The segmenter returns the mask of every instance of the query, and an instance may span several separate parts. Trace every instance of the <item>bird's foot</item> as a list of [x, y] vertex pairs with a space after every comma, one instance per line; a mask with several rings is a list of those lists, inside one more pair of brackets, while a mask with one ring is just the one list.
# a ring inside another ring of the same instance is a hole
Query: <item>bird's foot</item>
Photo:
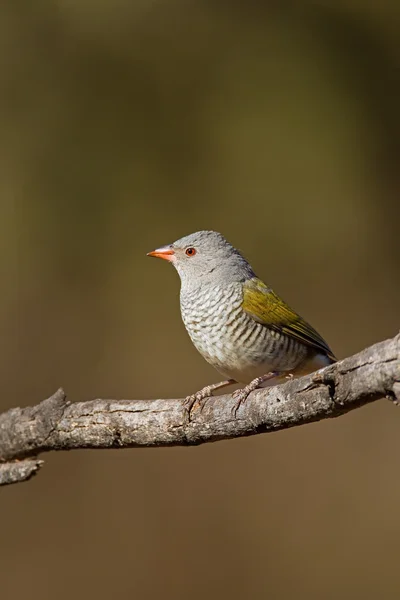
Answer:
[[183, 405], [189, 413], [196, 402], [200, 404], [202, 400], [211, 396], [212, 396], [212, 386], [206, 386], [197, 392], [186, 397], [183, 401]]
[[201, 402], [207, 398], [213, 396], [213, 392], [224, 387], [237, 383], [233, 379], [229, 379], [224, 381], [206, 386], [197, 392], [193, 394], [186, 397], [183, 401], [183, 407], [187, 410], [189, 414], [196, 401], [201, 409]]
[[235, 401], [235, 403], [232, 410], [235, 417], [236, 417], [237, 412], [242, 403], [244, 403], [250, 393], [259, 387], [264, 382], [279, 375], [279, 372], [270, 372], [254, 379], [247, 385], [243, 388], [237, 390], [233, 392], [232, 397]]

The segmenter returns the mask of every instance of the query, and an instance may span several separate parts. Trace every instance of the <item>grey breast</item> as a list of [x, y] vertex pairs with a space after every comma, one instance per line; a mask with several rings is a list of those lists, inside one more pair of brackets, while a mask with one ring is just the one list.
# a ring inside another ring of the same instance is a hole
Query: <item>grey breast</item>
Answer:
[[260, 365], [265, 365], [269, 369], [291, 369], [299, 359], [297, 344], [293, 340], [254, 321], [242, 308], [243, 297], [242, 283], [225, 286], [217, 286], [205, 285], [190, 290], [182, 289], [180, 298], [182, 318], [186, 328], [196, 348], [210, 364], [221, 371], [250, 370]]

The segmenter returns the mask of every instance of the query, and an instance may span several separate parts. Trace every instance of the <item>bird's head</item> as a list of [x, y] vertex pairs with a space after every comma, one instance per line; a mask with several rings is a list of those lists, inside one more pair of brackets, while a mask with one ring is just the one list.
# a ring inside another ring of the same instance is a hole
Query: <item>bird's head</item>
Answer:
[[240, 282], [255, 276], [247, 260], [219, 233], [212, 231], [200, 231], [184, 237], [169, 245], [161, 247], [149, 253], [147, 255], [165, 259], [172, 263], [178, 272], [184, 286], [193, 287], [207, 283], [214, 284]]

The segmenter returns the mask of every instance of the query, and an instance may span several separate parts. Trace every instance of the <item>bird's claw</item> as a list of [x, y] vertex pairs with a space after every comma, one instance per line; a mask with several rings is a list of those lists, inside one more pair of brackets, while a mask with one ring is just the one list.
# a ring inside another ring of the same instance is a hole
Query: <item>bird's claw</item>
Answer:
[[196, 402], [201, 406], [201, 402], [212, 395], [212, 391], [208, 385], [206, 387], [199, 391], [193, 394], [186, 397], [183, 401], [183, 405], [190, 415], [190, 413], [193, 407]]
[[194, 394], [187, 396], [183, 401], [183, 406], [188, 412], [190, 421], [190, 412], [195, 403], [199, 404], [200, 411], [202, 407], [201, 402], [204, 400], [213, 396], [215, 391], [216, 391], [236, 383], [234, 379], [229, 379], [220, 382], [208, 385], [203, 388], [199, 391]]
[[242, 403], [244, 403], [251, 392], [257, 389], [262, 383], [279, 375], [279, 372], [270, 372], [265, 375], [256, 378], [243, 388], [237, 390], [233, 392], [232, 397], [235, 401], [232, 411], [235, 417], [236, 417], [237, 412]]
[[249, 395], [251, 390], [247, 390], [246, 387], [244, 388], [238, 389], [233, 392], [232, 394], [232, 398], [236, 400], [241, 402], [245, 401], [248, 396]]
[[235, 390], [232, 394], [232, 397], [235, 402], [234, 403], [232, 410], [233, 415], [236, 417], [237, 412], [242, 403], [244, 403], [248, 396], [252, 390], [247, 388], [249, 387], [247, 385], [246, 387], [239, 389]]

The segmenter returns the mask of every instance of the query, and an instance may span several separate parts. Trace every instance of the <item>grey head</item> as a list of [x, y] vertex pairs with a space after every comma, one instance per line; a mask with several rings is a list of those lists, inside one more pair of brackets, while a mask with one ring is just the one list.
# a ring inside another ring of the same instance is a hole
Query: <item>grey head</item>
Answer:
[[148, 255], [166, 259], [174, 265], [181, 279], [182, 287], [191, 288], [206, 284], [215, 285], [225, 283], [242, 282], [255, 276], [251, 267], [247, 261], [220, 233], [213, 231], [200, 231], [186, 236], [168, 245], [153, 251]]

